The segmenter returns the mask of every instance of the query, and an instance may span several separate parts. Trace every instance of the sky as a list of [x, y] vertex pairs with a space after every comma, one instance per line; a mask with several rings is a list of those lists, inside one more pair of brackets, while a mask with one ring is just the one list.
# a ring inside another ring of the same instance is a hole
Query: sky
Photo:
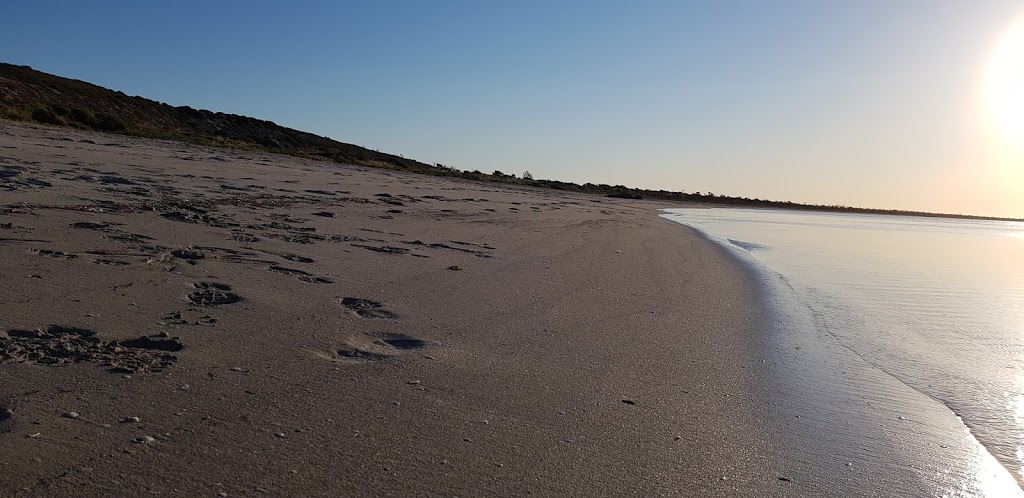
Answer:
[[530, 172], [537, 178], [839, 205], [1024, 217], [1024, 3], [1020, 0], [587, 1], [286, 1], [64, 2], [44, 1], [5, 4], [0, 59], [167, 103], [252, 116], [362, 146], [466, 170]]

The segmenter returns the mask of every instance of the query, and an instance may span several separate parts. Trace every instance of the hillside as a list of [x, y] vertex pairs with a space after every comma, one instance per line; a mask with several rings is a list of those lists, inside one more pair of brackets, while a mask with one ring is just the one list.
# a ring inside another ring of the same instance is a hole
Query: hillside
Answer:
[[979, 216], [806, 204], [709, 194], [629, 188], [625, 186], [587, 183], [583, 185], [555, 180], [534, 179], [528, 172], [522, 178], [501, 172], [465, 171], [439, 164], [432, 165], [395, 155], [380, 152], [281, 126], [269, 121], [243, 116], [196, 109], [186, 106], [176, 107], [137, 96], [132, 96], [85, 82], [37, 71], [30, 67], [0, 63], [0, 118], [147, 137], [174, 140], [204, 145], [263, 151], [345, 163], [510, 184], [517, 184], [630, 199], [644, 198], [734, 206], [917, 216], [1007, 220], [1012, 219]]
[[186, 106], [178, 107], [108, 89], [85, 82], [44, 73], [29, 67], [0, 63], [0, 116], [12, 119], [147, 137], [184, 141], [198, 144], [260, 150], [348, 163], [404, 169], [429, 169], [433, 167], [426, 164], [277, 125], [272, 122], [238, 115], [194, 109]]

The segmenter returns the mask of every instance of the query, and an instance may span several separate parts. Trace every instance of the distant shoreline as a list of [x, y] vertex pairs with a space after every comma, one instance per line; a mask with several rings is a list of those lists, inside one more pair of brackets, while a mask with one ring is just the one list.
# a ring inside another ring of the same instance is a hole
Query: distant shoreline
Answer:
[[860, 214], [922, 218], [937, 218], [988, 221], [1020, 222], [1024, 224], [1024, 218], [1014, 218], [927, 212], [848, 207], [834, 207], [773, 201], [767, 201], [746, 203], [742, 202], [720, 202], [716, 200], [700, 201], [686, 200], [678, 202], [692, 203], [697, 205], [684, 207], [701, 208], [734, 208], [780, 210], [803, 212], [846, 214]]

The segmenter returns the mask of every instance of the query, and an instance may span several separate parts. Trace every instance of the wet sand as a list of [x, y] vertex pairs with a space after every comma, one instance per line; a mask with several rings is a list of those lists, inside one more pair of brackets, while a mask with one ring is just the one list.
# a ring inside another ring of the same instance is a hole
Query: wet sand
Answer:
[[[0, 462], [0, 495], [365, 496], [884, 496], [897, 489], [918, 490], [933, 468], [907, 470], [875, 449], [863, 453], [877, 470], [853, 468], [845, 458], [873, 436], [840, 424], [789, 422], [799, 389], [776, 380], [805, 359], [775, 338], [778, 322], [764, 306], [762, 287], [727, 251], [686, 228], [656, 216], [662, 204], [455, 180], [175, 143], [0, 123]], [[827, 395], [814, 402], [842, 410]]]

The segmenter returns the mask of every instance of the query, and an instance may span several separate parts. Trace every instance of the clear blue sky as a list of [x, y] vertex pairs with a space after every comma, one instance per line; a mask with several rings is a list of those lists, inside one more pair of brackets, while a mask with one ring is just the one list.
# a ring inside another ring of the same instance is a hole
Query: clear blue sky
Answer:
[[[249, 115], [345, 141], [426, 161], [485, 171], [532, 172], [536, 177], [822, 203], [1024, 216], [1024, 148], [1006, 136], [1024, 139], [1022, 129], [997, 136], [984, 109], [993, 54], [1024, 16], [1021, 0], [675, 1], [656, 2], [440, 1], [292, 2], [144, 2], [12, 2], [4, 7], [0, 59], [177, 105]], [[1024, 46], [1002, 59], [1024, 61]]]

